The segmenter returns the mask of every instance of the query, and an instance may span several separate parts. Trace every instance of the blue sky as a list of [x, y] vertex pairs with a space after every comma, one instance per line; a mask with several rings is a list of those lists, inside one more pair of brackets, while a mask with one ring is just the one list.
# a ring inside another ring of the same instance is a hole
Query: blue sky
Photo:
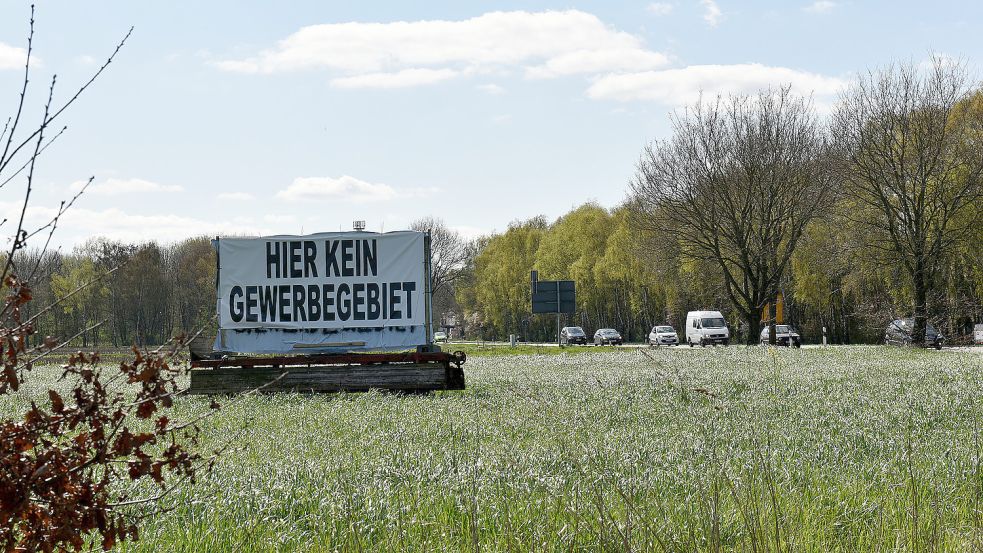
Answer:
[[[636, 159], [646, 142], [667, 136], [669, 114], [704, 93], [744, 92], [788, 83], [826, 110], [854, 73], [896, 60], [925, 60], [931, 52], [966, 59], [975, 73], [983, 45], [978, 39], [983, 9], [978, 3], [821, 1], [513, 2], [73, 2], [41, 1], [37, 7], [33, 91], [26, 121], [38, 120], [47, 82], [57, 72], [56, 98], [64, 98], [93, 71], [132, 25], [133, 36], [108, 71], [63, 118], [70, 130], [47, 151], [39, 168], [31, 223], [39, 224], [90, 174], [96, 181], [61, 225], [56, 242], [67, 249], [95, 234], [133, 241], [156, 239], [168, 242], [194, 235], [316, 232], [350, 228], [352, 219], [366, 219], [369, 230], [399, 230], [418, 217], [435, 214], [468, 236], [505, 229], [510, 221], [543, 214], [553, 218], [590, 199], [612, 208], [623, 201]], [[13, 115], [22, 70], [29, 4], [9, 1], [0, 4], [0, 115]], [[11, 210], [23, 187], [22, 178], [5, 187], [0, 209]]]

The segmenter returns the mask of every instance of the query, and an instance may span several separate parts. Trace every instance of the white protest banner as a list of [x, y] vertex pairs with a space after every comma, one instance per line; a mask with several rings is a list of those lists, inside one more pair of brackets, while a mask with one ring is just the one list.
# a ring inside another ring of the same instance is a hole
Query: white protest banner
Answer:
[[218, 254], [217, 304], [220, 330], [216, 349], [236, 351], [286, 351], [299, 348], [392, 348], [423, 344], [426, 340], [425, 326], [429, 318], [427, 296], [428, 271], [424, 232], [403, 231], [382, 234], [366, 232], [326, 233], [302, 236], [277, 236], [257, 238], [222, 238], [215, 241]]

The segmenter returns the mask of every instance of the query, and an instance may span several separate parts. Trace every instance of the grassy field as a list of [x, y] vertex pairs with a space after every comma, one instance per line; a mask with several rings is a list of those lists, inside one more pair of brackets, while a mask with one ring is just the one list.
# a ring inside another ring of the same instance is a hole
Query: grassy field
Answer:
[[[267, 395], [229, 405], [206, 423], [207, 437], [215, 444], [240, 431], [240, 449], [227, 453], [213, 472], [167, 499], [172, 510], [144, 528], [142, 540], [121, 549], [127, 551], [761, 551], [980, 550], [983, 501], [980, 426], [983, 354], [866, 347], [795, 350], [731, 347], [710, 349], [664, 349], [648, 351], [583, 349], [574, 355], [477, 355], [466, 365], [467, 391], [409, 396], [378, 393], [329, 395]], [[54, 372], [41, 369], [37, 380], [17, 397], [0, 399], [0, 413], [10, 413], [41, 391]], [[177, 408], [185, 418], [204, 409], [206, 399], [184, 398]]]

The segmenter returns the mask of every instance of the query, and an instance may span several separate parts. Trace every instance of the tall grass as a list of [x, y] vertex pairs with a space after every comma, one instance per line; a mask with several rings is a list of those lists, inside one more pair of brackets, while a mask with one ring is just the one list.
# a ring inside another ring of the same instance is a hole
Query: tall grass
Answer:
[[[731, 347], [701, 350], [586, 352], [574, 355], [486, 356], [467, 363], [467, 391], [409, 396], [380, 393], [325, 395], [265, 395], [232, 404], [207, 421], [207, 439], [216, 444], [241, 431], [240, 448], [227, 454], [211, 474], [167, 499], [171, 511], [143, 529], [142, 541], [120, 548], [125, 551], [838, 551], [968, 551], [980, 548], [983, 489], [980, 425], [983, 355], [867, 347], [794, 350]], [[48, 385], [43, 368], [37, 381], [18, 396], [0, 400], [0, 412], [11, 413]], [[186, 418], [204, 409], [206, 399], [184, 397], [177, 407]]]

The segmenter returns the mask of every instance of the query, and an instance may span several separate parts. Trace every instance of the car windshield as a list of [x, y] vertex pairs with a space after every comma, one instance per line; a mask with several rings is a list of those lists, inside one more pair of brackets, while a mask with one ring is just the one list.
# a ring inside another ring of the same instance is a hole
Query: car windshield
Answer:
[[575, 336], [579, 336], [584, 335], [584, 331], [579, 327], [568, 327], [566, 332], [570, 335]]
[[723, 328], [726, 326], [725, 322], [723, 318], [703, 318], [701, 322], [703, 328]]
[[601, 334], [610, 335], [614, 335], [618, 334], [616, 330], [612, 329], [602, 329], [599, 331]]
[[670, 333], [674, 332], [674, 329], [670, 326], [659, 326], [654, 329], [658, 333]]

